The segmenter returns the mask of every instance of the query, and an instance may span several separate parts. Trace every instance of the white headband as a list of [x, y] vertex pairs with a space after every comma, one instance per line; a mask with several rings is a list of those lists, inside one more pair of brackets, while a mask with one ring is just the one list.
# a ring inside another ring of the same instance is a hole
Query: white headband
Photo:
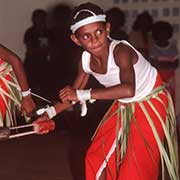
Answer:
[[82, 20], [81, 20], [78, 22], [72, 25], [71, 26], [70, 28], [73, 33], [75, 33], [76, 30], [83, 26], [91, 23], [97, 22], [101, 21], [99, 22], [105, 22], [106, 20], [106, 15], [103, 14], [97, 15], [93, 12], [87, 9], [84, 9], [79, 11], [75, 14], [74, 19], [79, 15], [79, 13], [86, 11], [91, 13], [93, 15], [91, 16], [86, 18]]

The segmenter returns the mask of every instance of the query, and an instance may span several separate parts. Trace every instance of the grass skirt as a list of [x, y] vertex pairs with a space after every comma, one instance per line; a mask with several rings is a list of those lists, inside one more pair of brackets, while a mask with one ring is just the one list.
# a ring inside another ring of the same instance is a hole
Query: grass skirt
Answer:
[[141, 101], [125, 104], [120, 103], [119, 101], [115, 101], [110, 108], [102, 120], [93, 137], [92, 142], [86, 154], [86, 180], [99, 179], [104, 168], [107, 176], [106, 180], [131, 180], [129, 179], [138, 180], [154, 180], [158, 179], [160, 167], [162, 167], [162, 180], [164, 177], [165, 168], [172, 180], [179, 180], [178, 171], [178, 161], [176, 127], [176, 123], [172, 100], [170, 94], [162, 85], [161, 80], [157, 77], [157, 81], [152, 93]]

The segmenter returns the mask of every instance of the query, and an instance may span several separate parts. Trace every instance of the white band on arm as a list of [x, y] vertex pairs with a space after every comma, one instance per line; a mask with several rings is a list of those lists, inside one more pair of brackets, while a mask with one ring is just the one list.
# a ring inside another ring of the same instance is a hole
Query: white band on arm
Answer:
[[45, 111], [47, 114], [49, 118], [50, 119], [51, 119], [57, 115], [55, 114], [57, 114], [55, 109], [54, 106], [49, 106], [51, 107], [47, 107], [45, 110]]
[[87, 89], [89, 90], [76, 90], [77, 97], [79, 101], [84, 101], [92, 99], [91, 98], [91, 89]]
[[26, 91], [21, 91], [23, 97], [25, 97], [29, 95], [30, 93], [31, 95], [31, 89], [30, 88]]

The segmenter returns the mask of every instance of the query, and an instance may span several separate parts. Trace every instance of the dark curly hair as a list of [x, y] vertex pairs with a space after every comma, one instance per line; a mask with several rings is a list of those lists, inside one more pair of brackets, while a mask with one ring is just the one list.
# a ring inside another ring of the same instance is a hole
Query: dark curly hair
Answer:
[[171, 38], [173, 34], [173, 29], [172, 25], [168, 22], [164, 21], [158, 21], [154, 23], [152, 27], [152, 35], [153, 39], [157, 41], [158, 40], [163, 39], [167, 40]]
[[124, 12], [118, 7], [113, 7], [106, 11], [107, 19], [108, 23], [109, 21], [110, 23], [113, 27], [117, 27], [122, 26], [120, 27], [124, 26], [125, 22], [126, 22], [126, 18]]
[[149, 13], [150, 12], [145, 11], [143, 12], [137, 16], [133, 24], [132, 29], [136, 31], [139, 30], [146, 29], [146, 31], [150, 31], [152, 27], [153, 22], [153, 18], [152, 17]]

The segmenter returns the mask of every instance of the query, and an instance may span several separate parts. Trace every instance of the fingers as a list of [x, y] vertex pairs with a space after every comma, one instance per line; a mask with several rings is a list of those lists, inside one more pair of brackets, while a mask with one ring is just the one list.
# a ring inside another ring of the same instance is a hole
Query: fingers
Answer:
[[77, 101], [76, 92], [76, 91], [69, 86], [66, 86], [66, 87], [59, 91], [59, 97], [63, 103], [66, 102], [73, 101]]
[[44, 121], [39, 120], [40, 118], [34, 123], [33, 122], [34, 126], [34, 131], [38, 134], [47, 134], [49, 132], [54, 130], [55, 128], [55, 122], [52, 120], [42, 120]]
[[36, 106], [33, 100], [31, 99], [33, 98], [27, 97], [26, 97], [22, 99], [21, 106], [21, 114], [22, 116], [26, 113], [27, 116], [30, 116], [32, 112], [35, 108]]
[[23, 107], [21, 107], [21, 116], [24, 116], [25, 111]]
[[24, 107], [21, 107], [21, 116], [25, 116], [30, 117], [31, 116], [31, 112], [27, 111]]
[[21, 116], [25, 116], [30, 117], [32, 116], [32, 111], [30, 111], [24, 108], [21, 108]]

